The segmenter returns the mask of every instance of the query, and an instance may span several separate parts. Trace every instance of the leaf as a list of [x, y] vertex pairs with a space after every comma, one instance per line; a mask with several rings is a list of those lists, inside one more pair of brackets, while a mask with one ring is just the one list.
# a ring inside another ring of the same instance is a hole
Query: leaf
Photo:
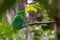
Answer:
[[37, 13], [37, 9], [33, 7], [31, 7], [31, 11], [35, 11], [33, 12]]
[[35, 6], [35, 4], [31, 4], [25, 7], [25, 12], [27, 12], [32, 11], [37, 12], [37, 8], [33, 7]]

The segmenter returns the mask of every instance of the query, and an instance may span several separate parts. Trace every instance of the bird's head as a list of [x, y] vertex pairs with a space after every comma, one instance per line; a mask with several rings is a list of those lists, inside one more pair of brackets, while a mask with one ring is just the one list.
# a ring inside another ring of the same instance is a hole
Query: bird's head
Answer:
[[21, 11], [16, 12], [16, 15], [21, 16], [19, 15], [24, 15], [24, 11], [23, 10], [19, 10]]

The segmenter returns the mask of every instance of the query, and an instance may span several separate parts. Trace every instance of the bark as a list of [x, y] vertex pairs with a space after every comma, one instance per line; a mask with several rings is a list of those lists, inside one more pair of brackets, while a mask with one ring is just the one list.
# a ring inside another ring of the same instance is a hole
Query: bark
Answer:
[[57, 40], [60, 40], [60, 0], [53, 0], [54, 9], [55, 11], [54, 10], [55, 14], [54, 12], [55, 16], [56, 17], [54, 17], [56, 22], [57, 28], [56, 26], [57, 32]]
[[57, 28], [56, 26], [57, 32], [57, 40], [60, 40], [60, 20], [56, 18], [56, 22]]

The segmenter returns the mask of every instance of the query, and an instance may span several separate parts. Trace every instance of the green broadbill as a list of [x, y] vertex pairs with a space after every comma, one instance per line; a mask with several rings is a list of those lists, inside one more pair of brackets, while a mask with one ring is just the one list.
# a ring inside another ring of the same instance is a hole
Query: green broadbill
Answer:
[[25, 11], [21, 10], [17, 12], [16, 13], [16, 14], [12, 20], [11, 22], [12, 26], [19, 28], [24, 24], [24, 12]]

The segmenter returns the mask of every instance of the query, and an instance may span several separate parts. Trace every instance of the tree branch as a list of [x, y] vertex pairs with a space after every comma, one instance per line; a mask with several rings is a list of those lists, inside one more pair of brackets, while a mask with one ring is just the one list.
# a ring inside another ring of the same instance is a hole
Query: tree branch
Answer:
[[50, 22], [42, 22], [30, 23], [25, 24], [19, 28], [21, 29], [27, 26], [37, 25], [44, 24], [56, 23], [55, 21], [50, 21], [52, 22], [48, 21]]

